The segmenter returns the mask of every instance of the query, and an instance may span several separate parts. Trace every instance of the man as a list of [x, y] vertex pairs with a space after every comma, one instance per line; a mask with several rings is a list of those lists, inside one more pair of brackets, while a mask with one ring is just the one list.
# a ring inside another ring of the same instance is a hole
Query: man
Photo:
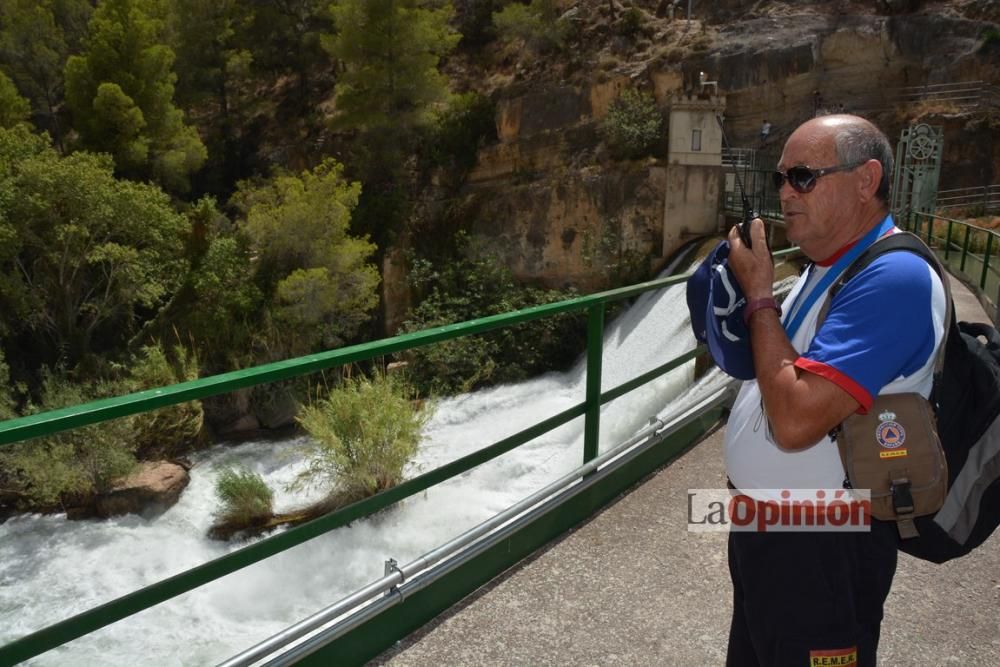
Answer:
[[[729, 235], [729, 267], [745, 294], [755, 379], [744, 383], [731, 413], [725, 441], [727, 471], [732, 486], [753, 497], [782, 489], [842, 489], [846, 477], [836, 445], [827, 434], [851, 414], [868, 410], [875, 395], [917, 391], [928, 397], [933, 379], [934, 353], [944, 334], [944, 290], [934, 270], [921, 258], [909, 252], [890, 253], [880, 257], [838, 291], [818, 331], [817, 320], [831, 282], [861, 250], [882, 235], [898, 232], [887, 210], [893, 153], [886, 137], [869, 122], [856, 116], [832, 115], [811, 119], [795, 130], [786, 142], [775, 178], [789, 239], [813, 262], [778, 310], [772, 291], [774, 274], [761, 220], [751, 222], [749, 249], [734, 228]], [[870, 532], [730, 532], [729, 550], [734, 602], [727, 665], [875, 665], [883, 605], [896, 570], [896, 525], [873, 520]]]
[[767, 140], [771, 130], [771, 125], [766, 118], [764, 119], [760, 131], [760, 144], [763, 148]]

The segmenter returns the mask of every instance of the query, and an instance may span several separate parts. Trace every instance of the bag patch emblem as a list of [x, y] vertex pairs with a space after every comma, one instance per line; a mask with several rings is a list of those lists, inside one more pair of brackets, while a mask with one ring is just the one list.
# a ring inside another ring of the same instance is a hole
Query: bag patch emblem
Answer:
[[828, 667], [850, 665], [857, 665], [857, 650], [856, 645], [848, 648], [832, 650], [811, 650], [809, 654], [809, 667]]
[[[877, 441], [883, 448], [890, 449], [895, 449], [901, 446], [905, 442], [906, 436], [905, 430], [896, 420], [896, 414], [887, 410], [879, 415], [880, 423], [876, 428], [875, 436]], [[905, 453], [896, 455], [905, 455]]]

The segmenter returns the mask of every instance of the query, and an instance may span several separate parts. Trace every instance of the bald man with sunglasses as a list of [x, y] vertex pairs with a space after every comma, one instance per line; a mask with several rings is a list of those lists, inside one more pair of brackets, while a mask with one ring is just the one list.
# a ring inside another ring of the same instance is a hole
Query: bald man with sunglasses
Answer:
[[[879, 394], [917, 391], [928, 397], [933, 379], [933, 356], [944, 335], [945, 299], [940, 279], [925, 261], [912, 253], [898, 252], [881, 256], [838, 291], [818, 328], [819, 313], [831, 284], [861, 251], [883, 235], [898, 233], [888, 209], [893, 150], [884, 134], [868, 121], [850, 114], [814, 117], [795, 130], [787, 141], [774, 177], [789, 238], [812, 262], [779, 308], [773, 296], [774, 271], [761, 220], [752, 221], [748, 248], [734, 228], [729, 235], [729, 267], [746, 297], [755, 379], [744, 382], [730, 416], [725, 439], [726, 465], [731, 485], [742, 493], [766, 501], [784, 490], [843, 490], [847, 478], [835, 443], [828, 434], [852, 413], [866, 411]], [[895, 525], [872, 519], [871, 528], [820, 532], [814, 528], [730, 533], [729, 562], [735, 591], [727, 665], [875, 665], [883, 607], [895, 573], [898, 538]]]

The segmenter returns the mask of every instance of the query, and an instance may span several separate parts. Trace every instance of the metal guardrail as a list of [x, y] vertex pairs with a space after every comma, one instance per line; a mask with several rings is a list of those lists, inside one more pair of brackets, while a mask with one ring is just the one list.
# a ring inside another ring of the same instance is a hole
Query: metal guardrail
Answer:
[[978, 106], [987, 96], [987, 84], [983, 81], [975, 80], [966, 82], [958, 82], [896, 88], [891, 93], [891, 97], [895, 103], [935, 102], [948, 102], [960, 106]]
[[971, 287], [995, 325], [1000, 326], [1000, 242], [1000, 233], [965, 222], [926, 213], [912, 213], [906, 217], [906, 228], [923, 239], [936, 252], [947, 269]]
[[[735, 389], [730, 384], [691, 407], [667, 423], [656, 419], [638, 434], [452, 540], [405, 565], [387, 563], [386, 576], [222, 663], [218, 667], [247, 667], [268, 656], [274, 656], [265, 664], [269, 667], [292, 664], [338, 638], [384, 609], [398, 604], [409, 595], [443, 576], [486, 546], [501, 541], [521, 524], [543, 514], [549, 509], [586, 490], [617, 467], [631, 460], [657, 440], [669, 436], [704, 412], [729, 402], [735, 397]], [[300, 645], [290, 648], [291, 644], [316, 632]]]
[[1000, 211], [1000, 184], [977, 187], [942, 190], [937, 191], [936, 206], [937, 210], [958, 209], [973, 209], [980, 208], [985, 212]]
[[[659, 279], [583, 297], [431, 329], [283, 361], [15, 419], [0, 423], [0, 446], [249, 387], [295, 377], [438, 342], [484, 332], [568, 312], [587, 311], [587, 339], [585, 400], [502, 440], [378, 494], [284, 532], [269, 537], [0, 646], [0, 665], [11, 665], [33, 657], [355, 521], [449, 479], [458, 476], [580, 416], [585, 416], [583, 463], [597, 459], [601, 406], [692, 360], [705, 351], [701, 345], [609, 391], [601, 392], [601, 365], [603, 349], [603, 325], [606, 304], [685, 282], [690, 274]], [[797, 247], [773, 253], [779, 259], [797, 252]]]
[[728, 147], [723, 147], [721, 151], [721, 164], [724, 169], [755, 169], [757, 162], [757, 150], [752, 148]]

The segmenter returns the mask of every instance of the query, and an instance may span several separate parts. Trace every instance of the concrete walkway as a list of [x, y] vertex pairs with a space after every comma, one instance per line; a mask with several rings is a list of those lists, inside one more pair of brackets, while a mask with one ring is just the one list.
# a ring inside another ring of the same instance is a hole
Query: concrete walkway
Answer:
[[[731, 610], [731, 592], [726, 557], [726, 534], [686, 531], [686, 491], [690, 488], [725, 488], [721, 429], [581, 526], [491, 582], [372, 663], [397, 666], [486, 665], [673, 665], [686, 666], [723, 665]], [[893, 589], [887, 601], [879, 664], [889, 666], [912, 664], [996, 665], [1000, 660], [1000, 534], [967, 557], [939, 567], [901, 554]], [[954, 279], [952, 286], [960, 319], [987, 321], [977, 299]]]

